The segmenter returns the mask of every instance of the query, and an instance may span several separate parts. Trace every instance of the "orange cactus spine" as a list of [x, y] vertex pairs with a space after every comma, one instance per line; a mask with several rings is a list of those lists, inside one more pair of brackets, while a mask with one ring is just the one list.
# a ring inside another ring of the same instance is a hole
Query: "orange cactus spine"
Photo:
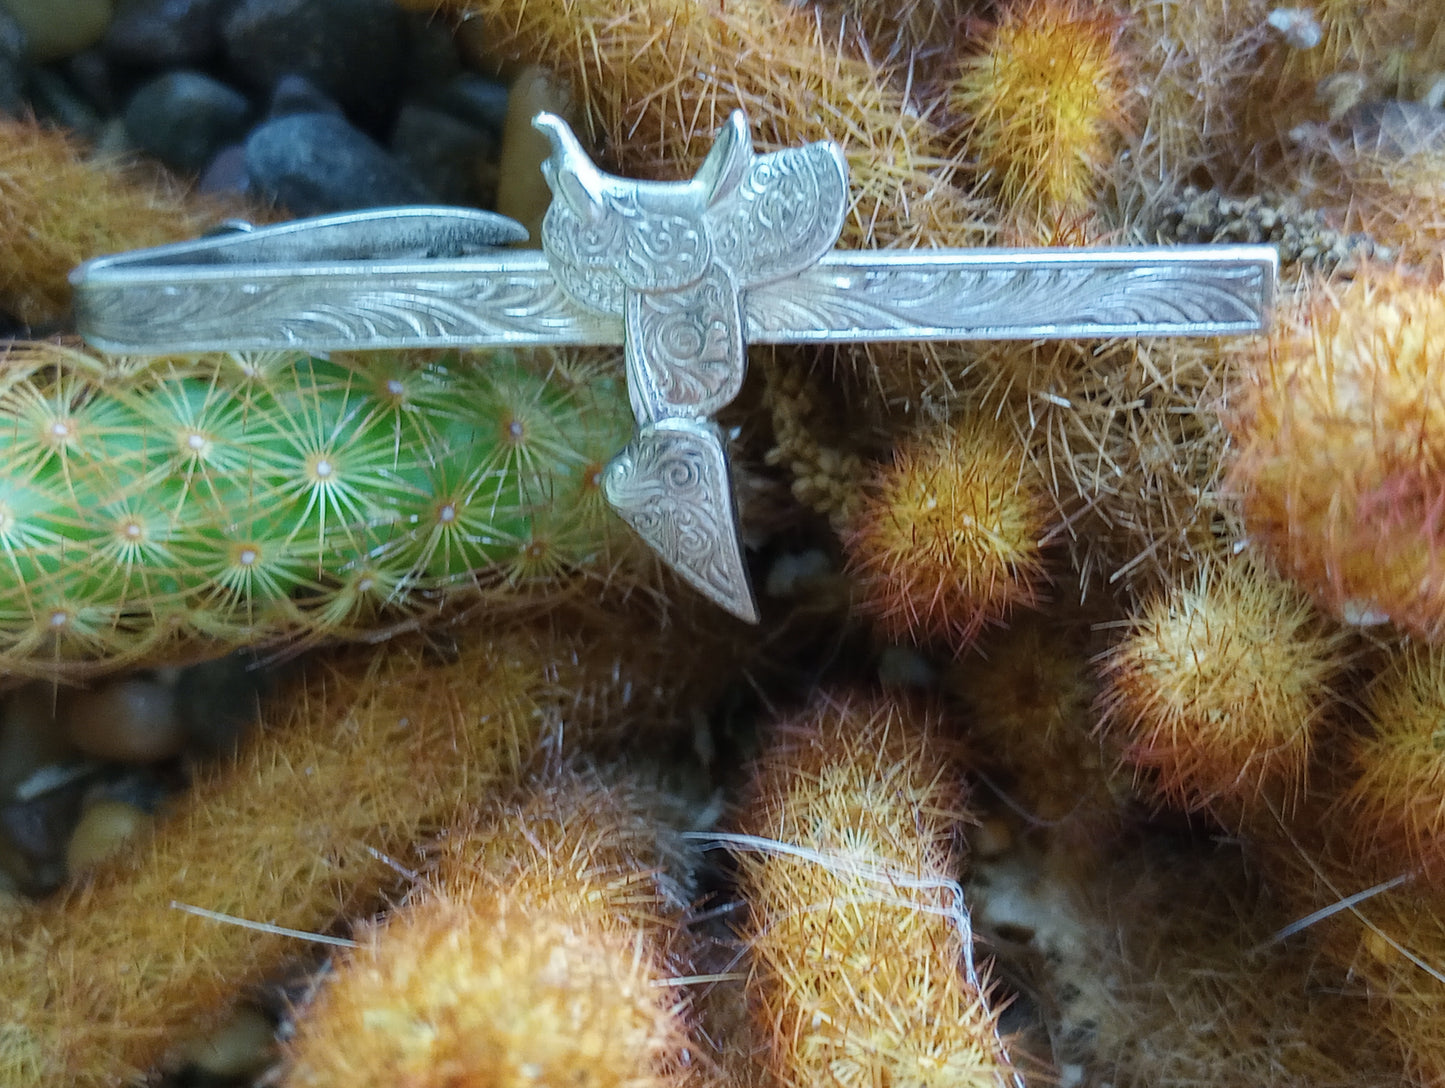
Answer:
[[486, 49], [547, 67], [571, 88], [605, 141], [614, 166], [643, 177], [673, 177], [701, 161], [731, 110], [745, 108], [760, 145], [770, 150], [823, 139], [841, 140], [852, 174], [853, 203], [843, 231], [848, 244], [906, 244], [927, 237], [944, 244], [977, 244], [989, 234], [980, 206], [951, 185], [947, 143], [937, 126], [912, 107], [885, 68], [839, 50], [837, 36], [816, 12], [769, 0], [549, 0], [401, 0], [405, 6], [479, 19], [486, 30]]
[[964, 816], [964, 787], [947, 739], [934, 718], [888, 702], [851, 699], [821, 702], [781, 725], [758, 763], [741, 823], [740, 880], [752, 916], [745, 933], [755, 966], [754, 1019], [771, 1040], [770, 1069], [785, 1088], [812, 1088], [824, 1084], [907, 1084], [925, 1088], [976, 1088], [1011, 1083], [1013, 1065], [998, 1036], [984, 981], [974, 969], [971, 930], [956, 880], [959, 869], [958, 823]]
[[168, 185], [158, 173], [147, 176], [116, 163], [88, 157], [82, 146], [70, 137], [30, 121], [0, 118], [0, 308], [33, 325], [56, 321], [67, 313], [70, 300], [68, 274], [77, 263], [100, 254], [177, 241], [205, 232], [239, 209], [184, 195], [177, 183]]
[[489, 805], [480, 817], [448, 832], [433, 878], [383, 923], [365, 932], [357, 949], [343, 957], [300, 1018], [286, 1054], [288, 1088], [396, 1088], [456, 1088], [467, 1085], [521, 1088], [540, 1083], [615, 1088], [668, 1088], [694, 1082], [703, 1065], [689, 1061], [685, 1003], [663, 980], [670, 976], [669, 945], [675, 945], [684, 897], [665, 869], [658, 828], [647, 811], [648, 792], [586, 772], [571, 771], [540, 779], [522, 798]]
[[979, 413], [951, 424], [936, 426], [898, 447], [891, 465], [880, 468], [861, 502], [849, 512], [843, 536], [850, 569], [856, 581], [860, 607], [889, 637], [941, 641], [959, 652], [986, 626], [1001, 621], [1015, 608], [1037, 602], [1045, 579], [1042, 543], [1048, 529], [1051, 504], [1036, 468], [1000, 423]]
[[1227, 423], [1239, 450], [1228, 484], [1241, 497], [1248, 534], [1327, 609], [1348, 622], [1390, 622], [1429, 641], [1445, 639], [1445, 419], [1445, 296], [1437, 286], [1372, 266], [1344, 286], [1318, 286], [1278, 321], [1266, 351], [1245, 362], [1237, 408]]
[[513, 777], [547, 725], [553, 685], [549, 667], [559, 648], [531, 633], [476, 639], [448, 663], [437, 663], [424, 646], [398, 641], [332, 666], [290, 694], [234, 764], [218, 768], [191, 789], [148, 839], [98, 867], [60, 902], [13, 927], [0, 966], [0, 1022], [6, 1025], [0, 1052], [0, 1084], [118, 1086], [157, 1064], [176, 1042], [217, 1022], [238, 992], [276, 969], [297, 946], [296, 937], [201, 916], [173, 904], [298, 931], [321, 932], [346, 913], [368, 909], [396, 876], [386, 857], [403, 857], [417, 838], [451, 814], [461, 793]]
[[1005, 629], [982, 638], [978, 646], [950, 665], [944, 674], [943, 688], [964, 713], [970, 742], [994, 772], [1003, 772], [1007, 793], [1032, 815], [1044, 821], [1074, 821], [1092, 830], [1112, 826], [1130, 793], [1127, 775], [1118, 774], [1094, 728], [1093, 704], [1099, 684], [1089, 660], [1089, 629], [1080, 616], [1057, 604], [1042, 612], [1018, 615]]
[[1208, 809], [1228, 823], [1247, 816], [1261, 798], [1288, 806], [1301, 793], [1315, 725], [1328, 710], [1331, 677], [1342, 662], [1342, 634], [1325, 626], [1307, 601], [1292, 585], [1243, 560], [1205, 566], [1193, 582], [1156, 596], [1134, 616], [1125, 634], [1103, 661], [1104, 686], [1100, 696], [1101, 727], [1111, 736], [1157, 802], [1190, 810]]
[[1382, 867], [1421, 872], [1432, 885], [1445, 888], [1445, 649], [1415, 644], [1398, 652], [1371, 684], [1364, 705], [1372, 732], [1355, 743], [1350, 764], [1357, 777], [1340, 798], [1353, 847], [1359, 857], [1370, 859], [1367, 868]]
[[1128, 174], [1128, 182], [1144, 200], [1172, 197], [1179, 178], [1225, 174], [1247, 149], [1240, 121], [1262, 54], [1268, 48], [1270, 31], [1258, 8], [1228, 0], [1124, 0], [1125, 32], [1138, 65], [1135, 75], [1142, 89], [1143, 113], [1129, 158], [1119, 164]]
[[948, 89], [948, 106], [962, 118], [966, 154], [986, 188], [994, 193], [1007, 218], [1026, 236], [1047, 237], [1052, 229], [1089, 212], [1129, 110], [1126, 59], [1121, 49], [1119, 19], [1107, 10], [1073, 0], [1024, 0], [1007, 8], [979, 53], [964, 60]]

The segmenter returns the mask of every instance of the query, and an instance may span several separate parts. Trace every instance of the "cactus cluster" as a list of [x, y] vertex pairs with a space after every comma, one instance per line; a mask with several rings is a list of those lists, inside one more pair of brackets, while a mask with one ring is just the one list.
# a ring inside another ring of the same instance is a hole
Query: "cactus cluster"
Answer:
[[691, 1039], [686, 1000], [670, 978], [687, 966], [666, 953], [678, 939], [683, 897], [664, 867], [661, 830], [648, 807], [660, 801], [624, 771], [567, 770], [543, 775], [517, 797], [487, 803], [439, 843], [435, 871], [401, 908], [363, 934], [357, 950], [345, 956], [301, 1015], [287, 1050], [284, 1083], [292, 1088], [356, 1086], [438, 1088], [469, 1083], [521, 1088], [539, 1083], [612, 1088], [677, 1088], [702, 1082], [697, 1039]]
[[84, 660], [112, 665], [155, 657], [188, 637], [242, 644], [279, 636], [342, 635], [438, 605], [453, 587], [519, 584], [569, 568], [610, 564], [626, 539], [599, 492], [599, 472], [630, 434], [631, 418], [621, 380], [593, 367], [538, 369], [517, 355], [455, 356], [424, 364], [394, 354], [332, 359], [282, 355], [179, 359], [126, 367], [48, 343], [10, 351], [0, 386], [0, 441], [7, 470], [0, 482], [0, 665], [19, 672]]
[[[1179, 215], [1208, 237], [1283, 239], [1284, 290], [1267, 345], [1205, 339], [776, 349], [731, 411], [744, 537], [764, 591], [764, 626], [748, 634], [658, 592], [569, 594], [574, 569], [631, 589], [630, 537], [602, 505], [597, 472], [633, 429], [620, 371], [524, 356], [103, 360], [55, 343], [11, 348], [0, 377], [0, 671], [67, 677], [260, 639], [303, 644], [421, 624], [461, 601], [519, 599], [544, 607], [304, 658], [311, 680], [290, 688], [234, 763], [206, 770], [140, 835], [48, 903], [0, 904], [0, 1083], [117, 1084], [168, 1063], [175, 1041], [212, 1025], [236, 993], [286, 968], [297, 931], [358, 938], [313, 1002], [287, 1009], [291, 1084], [523, 1084], [1009, 1085], [1039, 1082], [1274, 1086], [1439, 1083], [1445, 1070], [1445, 762], [1445, 524], [1439, 142], [1428, 94], [1445, 52], [1438, 4], [1272, 6], [1259, 0], [917, 0], [858, 8], [854, 0], [397, 0], [468, 26], [456, 40], [489, 66], [542, 63], [578, 97], [578, 126], [610, 171], [651, 180], [689, 173], [732, 108], [746, 107], [762, 151], [836, 137], [854, 174], [845, 247], [1184, 240]], [[56, 330], [74, 260], [205, 229], [206, 209], [181, 199], [148, 204], [142, 187], [22, 123], [0, 154], [0, 309], [40, 336]], [[579, 747], [591, 760], [653, 755], [689, 787], [697, 829], [727, 821], [696, 884], [708, 899], [657, 903], [651, 845], [628, 839], [675, 814], [608, 824], [605, 796], [567, 815], [563, 789], [494, 802], [530, 761], [566, 763]], [[866, 686], [875, 670], [917, 696], [816, 696]], [[1001, 970], [969, 970], [976, 933]], [[0, 763], [19, 718], [0, 706]], [[2, 796], [0, 825], [28, 810]]]

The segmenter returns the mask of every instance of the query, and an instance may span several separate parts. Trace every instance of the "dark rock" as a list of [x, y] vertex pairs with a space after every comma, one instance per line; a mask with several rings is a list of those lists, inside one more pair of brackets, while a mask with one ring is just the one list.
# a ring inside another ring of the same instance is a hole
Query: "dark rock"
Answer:
[[0, 5], [0, 56], [18, 59], [25, 55], [27, 41], [25, 32], [20, 23]]
[[4, 10], [0, 8], [0, 114], [19, 115], [24, 107], [26, 36], [20, 24]]
[[272, 674], [256, 667], [255, 655], [242, 650], [220, 659], [189, 666], [180, 673], [176, 688], [178, 712], [189, 737], [189, 748], [195, 754], [210, 758], [231, 756], [259, 719], [262, 701], [272, 688]]
[[125, 0], [118, 8], [101, 44], [108, 56], [123, 63], [161, 67], [197, 65], [219, 53], [221, 41], [220, 26], [223, 15], [233, 4], [234, 0]]
[[96, 49], [88, 49], [72, 56], [62, 63], [61, 68], [70, 82], [96, 110], [106, 117], [120, 112], [122, 97], [117, 91], [110, 64], [104, 54]]
[[448, 83], [437, 92], [426, 97], [427, 102], [495, 136], [498, 142], [506, 120], [508, 104], [508, 89], [504, 84], [473, 73], [463, 73]]
[[201, 174], [197, 185], [198, 191], [204, 194], [221, 194], [244, 195], [249, 192], [250, 187], [246, 161], [245, 145], [235, 144], [224, 148], [216, 154]]
[[87, 140], [94, 139], [101, 131], [103, 123], [99, 115], [64, 77], [50, 67], [39, 67], [31, 70], [28, 79], [29, 104], [40, 119], [69, 130]]
[[425, 106], [409, 104], [402, 107], [393, 134], [391, 148], [397, 159], [427, 181], [441, 201], [454, 204], [486, 205], [495, 194], [495, 179], [493, 175], [490, 195], [484, 182], [484, 170], [496, 159], [497, 141], [494, 136], [450, 115]]
[[277, 83], [271, 96], [268, 117], [272, 119], [298, 113], [329, 113], [338, 116], [345, 116], [341, 106], [303, 75], [287, 74]]
[[246, 143], [246, 165], [254, 193], [276, 201], [297, 216], [368, 207], [429, 202], [435, 197], [415, 175], [371, 139], [341, 118], [331, 114], [297, 114], [269, 121], [255, 129]]
[[48, 791], [30, 799], [13, 801], [0, 807], [0, 832], [11, 845], [33, 862], [61, 858], [80, 809], [82, 786], [78, 783], [70, 783], [60, 788]]
[[136, 145], [174, 168], [189, 172], [200, 172], [220, 148], [237, 139], [245, 132], [251, 108], [244, 94], [210, 77], [194, 71], [178, 71], [165, 74], [138, 90], [127, 106], [124, 114], [127, 131]]
[[445, 85], [458, 75], [461, 69], [455, 38], [449, 26], [433, 18], [410, 12], [407, 16], [407, 48], [403, 74], [413, 92], [427, 88]]
[[288, 72], [303, 75], [336, 100], [361, 123], [380, 132], [391, 119], [402, 78], [407, 35], [405, 17], [389, 0], [245, 0], [222, 22], [225, 52], [237, 78], [263, 89], [273, 88]]
[[151, 767], [117, 769], [109, 767], [104, 770], [105, 777], [88, 785], [83, 796], [82, 807], [100, 801], [112, 801], [124, 803], [148, 814], [156, 814], [174, 791]]

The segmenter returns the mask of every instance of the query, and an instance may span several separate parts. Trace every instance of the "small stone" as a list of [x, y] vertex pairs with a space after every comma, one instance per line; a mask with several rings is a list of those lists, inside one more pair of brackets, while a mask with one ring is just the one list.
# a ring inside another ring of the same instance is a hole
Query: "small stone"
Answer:
[[246, 144], [246, 166], [255, 193], [276, 202], [298, 216], [378, 206], [426, 203], [436, 198], [416, 176], [372, 140], [338, 116], [310, 113], [289, 116], [265, 123], [253, 131]]
[[237, 78], [261, 89], [271, 89], [288, 73], [303, 75], [367, 125], [383, 126], [391, 118], [402, 79], [407, 38], [405, 17], [391, 0], [245, 0], [223, 20], [225, 52]]
[[58, 861], [63, 856], [79, 812], [82, 788], [78, 783], [73, 782], [25, 801], [14, 801], [0, 807], [0, 834], [32, 864]]
[[96, 49], [87, 49], [67, 59], [61, 66], [71, 85], [83, 96], [85, 100], [103, 116], [110, 116], [118, 113], [121, 107], [121, 97], [117, 91], [110, 63], [103, 53]]
[[298, 113], [327, 113], [344, 118], [344, 112], [339, 104], [304, 76], [292, 73], [285, 76], [276, 84], [270, 100], [268, 120]]
[[36, 682], [28, 684], [10, 693], [5, 699], [0, 717], [0, 800], [14, 800], [16, 788], [41, 767], [66, 762], [75, 751], [57, 722], [55, 711], [55, 691], [50, 685]]
[[64, 709], [63, 718], [68, 735], [77, 748], [99, 758], [128, 763], [144, 763], [168, 759], [180, 753], [185, 743], [185, 733], [176, 711], [174, 690], [170, 686], [143, 679], [126, 679], [72, 695]]
[[70, 83], [57, 72], [47, 67], [31, 69], [27, 83], [30, 104], [39, 118], [66, 129], [86, 139], [91, 139], [101, 130], [103, 123], [98, 113], [87, 103]]
[[66, 850], [66, 862], [69, 875], [73, 877], [121, 852], [127, 844], [136, 840], [149, 831], [154, 823], [154, 818], [142, 809], [118, 800], [98, 800], [84, 809], [70, 837]]
[[24, 57], [25, 49], [25, 35], [17, 21], [4, 10], [0, 8], [0, 115], [20, 116], [24, 108], [24, 89], [26, 77]]
[[427, 95], [428, 102], [477, 128], [494, 135], [500, 141], [508, 110], [509, 91], [505, 84], [466, 71], [435, 92]]
[[241, 651], [222, 658], [193, 665], [182, 670], [176, 681], [176, 697], [179, 714], [187, 732], [189, 749], [205, 756], [226, 757], [232, 756], [260, 715], [261, 701], [271, 689], [271, 671], [257, 669], [254, 655]]
[[28, 59], [41, 63], [69, 56], [97, 43], [106, 31], [112, 15], [111, 0], [12, 0], [0, 0], [0, 6], [10, 14], [26, 33]]
[[5, 8], [0, 2], [0, 57], [18, 61], [26, 55], [26, 34], [18, 21]]
[[392, 136], [391, 149], [397, 159], [427, 181], [439, 199], [448, 204], [488, 206], [495, 197], [495, 173], [496, 141], [492, 136], [446, 113], [422, 105], [408, 104], [401, 108]]
[[123, 117], [117, 116], [106, 121], [91, 141], [91, 152], [97, 156], [122, 157], [133, 156], [135, 148], [126, 128]]
[[250, 1005], [243, 1005], [234, 1010], [229, 1020], [207, 1036], [187, 1042], [180, 1049], [174, 1064], [216, 1078], [235, 1079], [252, 1077], [273, 1061], [276, 1032], [275, 1023], [260, 1010]]
[[461, 69], [454, 35], [443, 21], [417, 13], [406, 13], [407, 36], [404, 72], [413, 91], [442, 85], [453, 79]]
[[224, 148], [216, 154], [201, 174], [197, 186], [198, 193], [210, 195], [223, 195], [228, 194], [242, 196], [249, 192], [249, 176], [246, 169], [244, 144], [236, 144]]
[[133, 95], [124, 113], [127, 131], [136, 146], [177, 170], [193, 173], [199, 172], [223, 146], [238, 139], [246, 130], [251, 105], [240, 92], [202, 73], [191, 71], [175, 71], [163, 75], [144, 86]]
[[204, 62], [219, 52], [221, 42], [220, 19], [232, 0], [122, 0], [103, 39], [103, 48], [110, 57], [122, 63], [164, 67], [182, 67]]

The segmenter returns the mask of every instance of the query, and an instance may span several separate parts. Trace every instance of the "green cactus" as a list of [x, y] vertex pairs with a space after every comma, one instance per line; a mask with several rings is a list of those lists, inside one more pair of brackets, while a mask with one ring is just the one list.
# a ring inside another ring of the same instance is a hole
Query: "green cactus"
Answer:
[[0, 376], [0, 669], [48, 676], [149, 660], [188, 637], [235, 645], [275, 639], [355, 634], [454, 597], [455, 588], [529, 584], [570, 569], [610, 565], [628, 544], [626, 529], [608, 513], [598, 485], [601, 468], [629, 437], [633, 420], [621, 380], [594, 367], [532, 366], [518, 355], [452, 356], [424, 365], [395, 354], [323, 359], [290, 354], [217, 356], [126, 365], [47, 343], [12, 348]]

